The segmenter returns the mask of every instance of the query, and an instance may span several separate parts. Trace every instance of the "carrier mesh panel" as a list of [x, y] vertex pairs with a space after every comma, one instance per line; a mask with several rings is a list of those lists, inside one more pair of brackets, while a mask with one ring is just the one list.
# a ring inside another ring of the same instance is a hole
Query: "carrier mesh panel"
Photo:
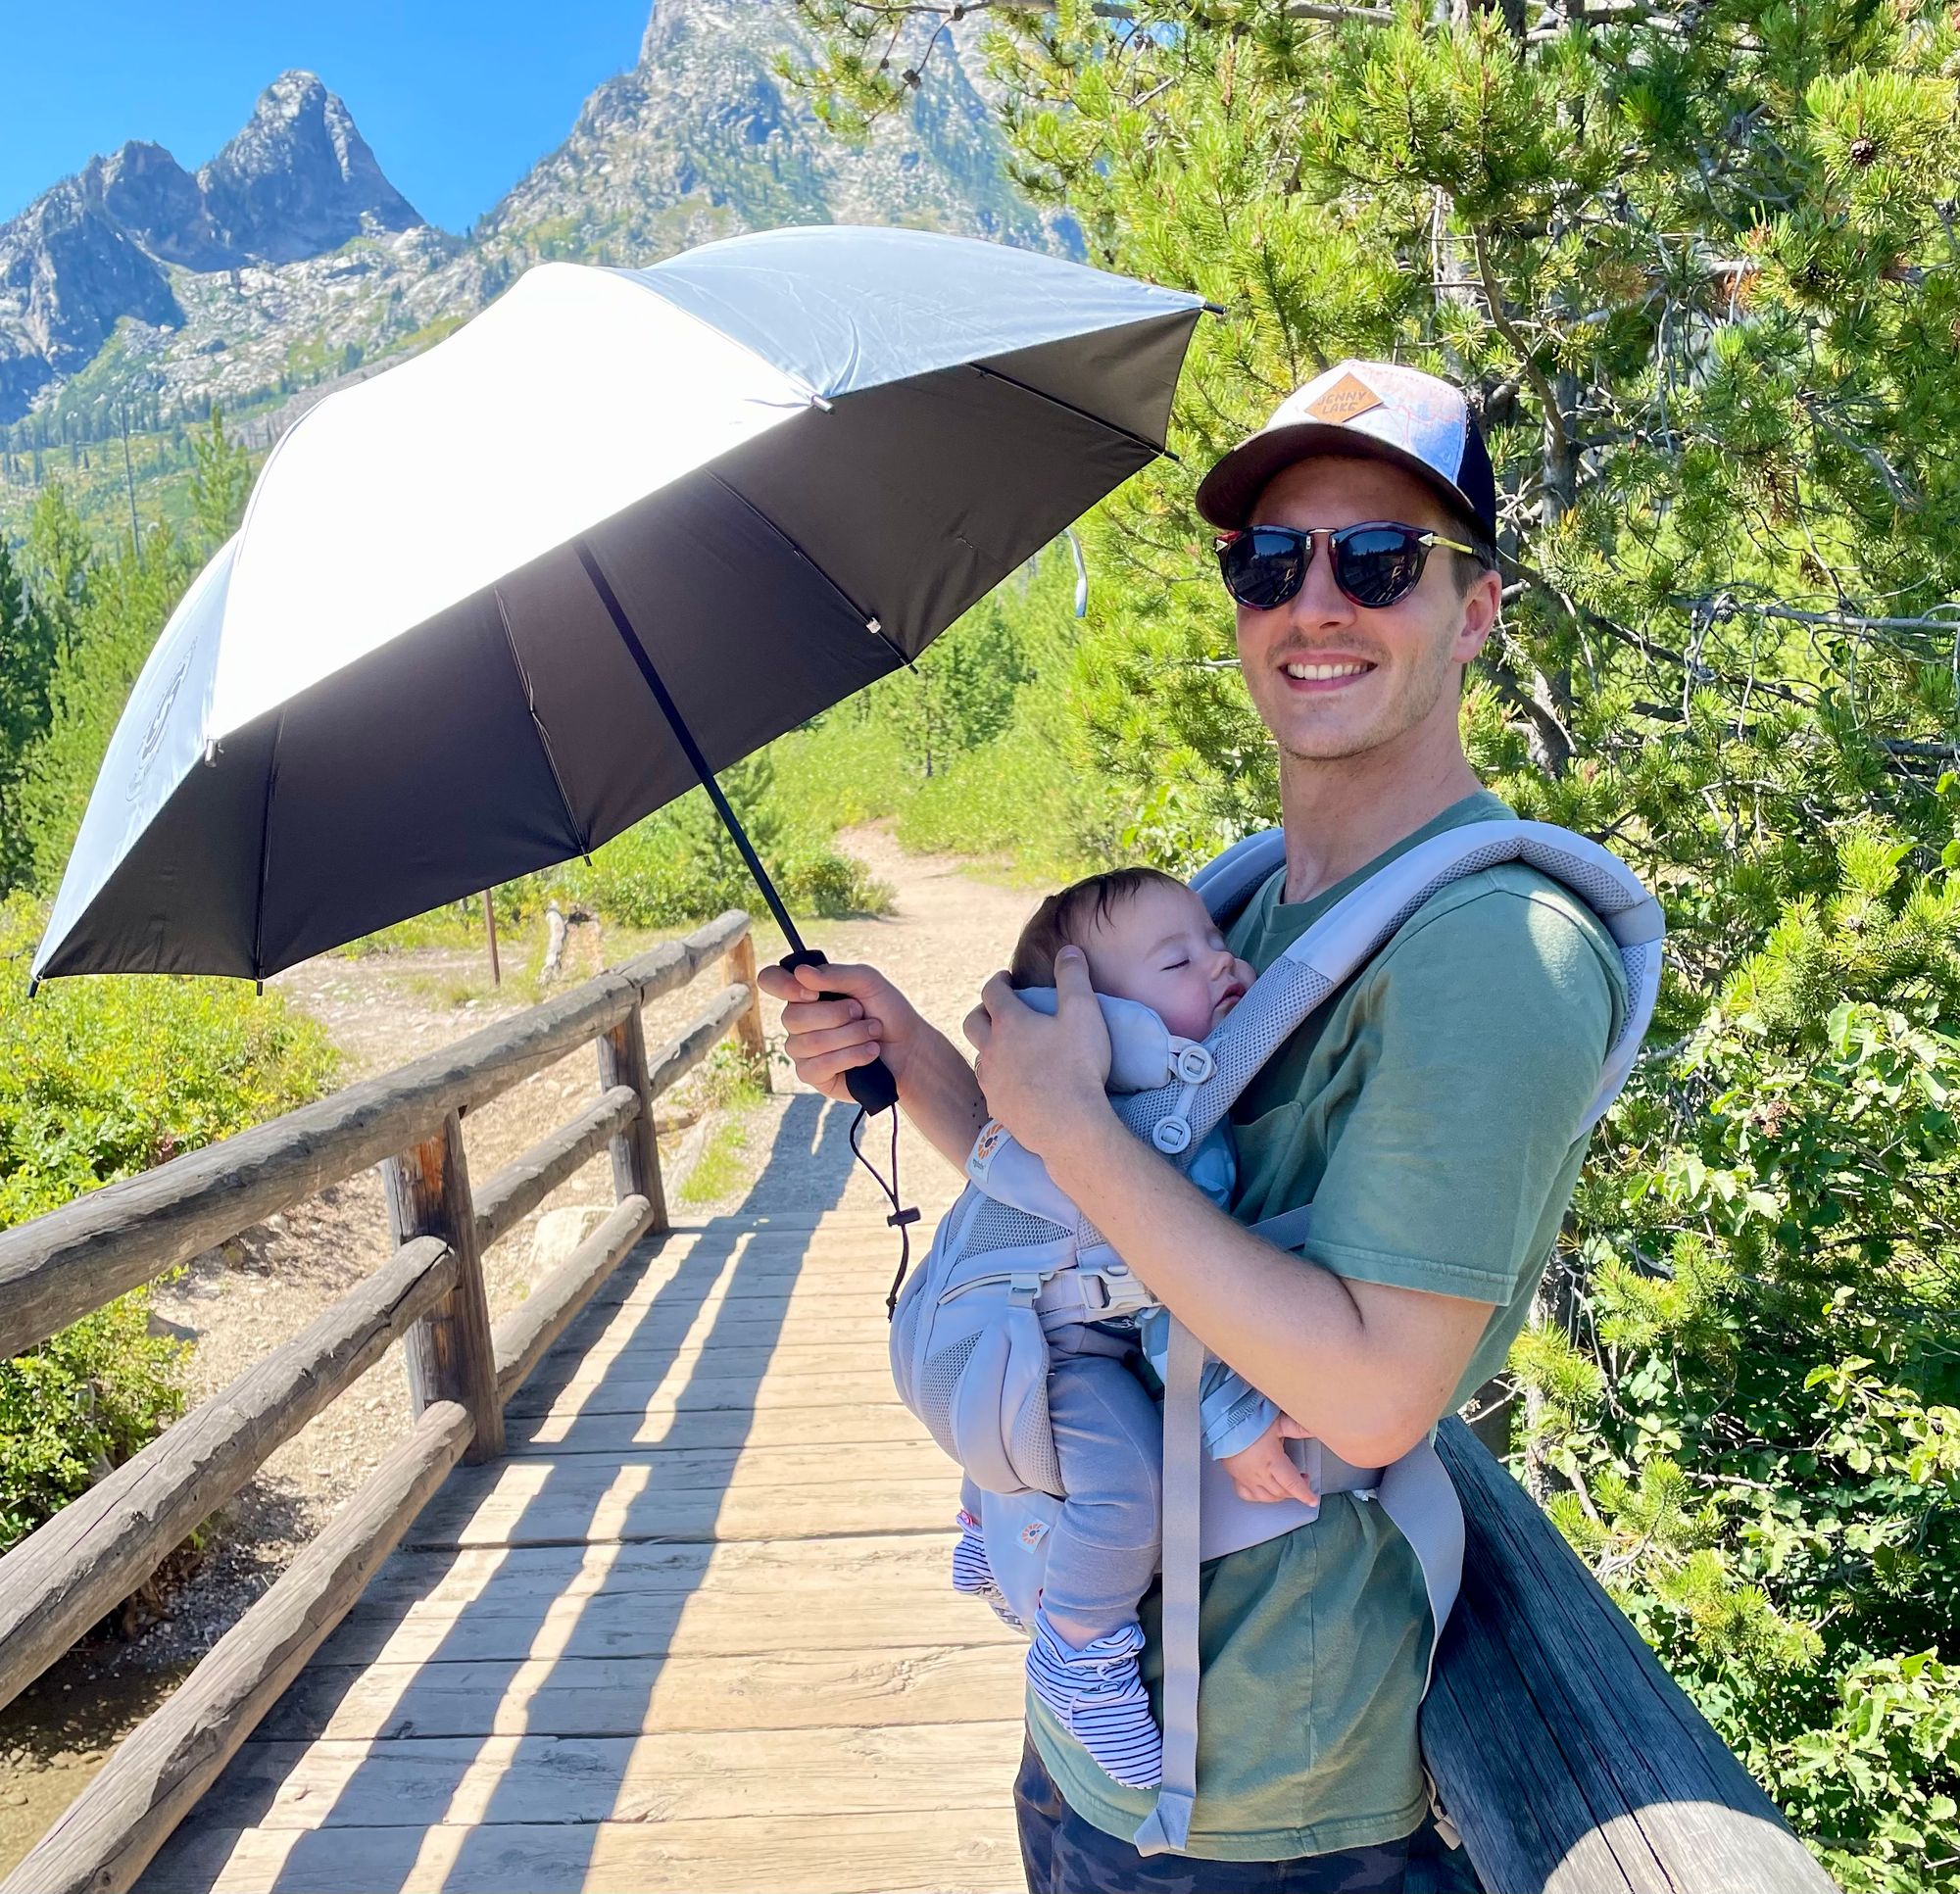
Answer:
[[1609, 917], [1637, 904], [1639, 899], [1622, 881], [1601, 864], [1535, 841], [1526, 844], [1524, 857], [1581, 895], [1598, 915]]
[[970, 1333], [928, 1358], [923, 1367], [917, 1391], [920, 1415], [938, 1443], [956, 1459], [950, 1423], [951, 1399], [961, 1374], [980, 1337], [978, 1333]]
[[[903, 1300], [895, 1313], [893, 1334], [889, 1344], [893, 1362], [910, 1364], [921, 1313], [928, 1305], [928, 1298], [916, 1290], [908, 1298]], [[922, 1283], [933, 1260], [930, 1252], [912, 1281]]]
[[1628, 1016], [1623, 1026], [1622, 1038], [1639, 1025], [1635, 1013], [1646, 982], [1651, 978], [1651, 962], [1661, 951], [1659, 943], [1643, 943], [1621, 949], [1621, 955], [1626, 974], [1629, 993]]
[[1055, 1497], [1063, 1496], [1064, 1492], [1044, 1384], [1034, 1389], [1031, 1397], [1016, 1416], [1009, 1445], [1011, 1463], [1031, 1485]]
[[972, 1255], [1009, 1248], [1030, 1248], [1052, 1244], [1064, 1234], [1062, 1227], [990, 1198], [976, 1210], [960, 1246], [961, 1254]]

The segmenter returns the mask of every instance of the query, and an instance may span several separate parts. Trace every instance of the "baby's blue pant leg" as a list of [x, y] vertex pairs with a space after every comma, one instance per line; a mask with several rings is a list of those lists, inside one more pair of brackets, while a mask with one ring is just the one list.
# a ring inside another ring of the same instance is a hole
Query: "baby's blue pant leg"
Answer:
[[[1066, 1498], [1049, 1537], [1041, 1605], [1053, 1626], [1073, 1645], [1084, 1645], [1136, 1619], [1139, 1600], [1152, 1582], [1157, 1562], [1161, 1500], [1161, 1421], [1152, 1398], [1119, 1354], [1069, 1351], [1075, 1331], [1051, 1335], [1050, 1413]], [[1102, 1337], [1089, 1336], [1086, 1347], [1097, 1349]]]

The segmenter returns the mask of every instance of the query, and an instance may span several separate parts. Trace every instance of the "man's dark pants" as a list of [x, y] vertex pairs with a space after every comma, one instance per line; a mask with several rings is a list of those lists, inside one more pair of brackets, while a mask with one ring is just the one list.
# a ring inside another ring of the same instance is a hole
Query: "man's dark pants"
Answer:
[[1026, 1743], [1014, 1794], [1019, 1842], [1029, 1894], [1475, 1894], [1477, 1884], [1461, 1852], [1446, 1850], [1428, 1821], [1411, 1835], [1391, 1843], [1285, 1861], [1220, 1862], [1169, 1854], [1144, 1858], [1134, 1847], [1095, 1827], [1068, 1807], [1031, 1743]]

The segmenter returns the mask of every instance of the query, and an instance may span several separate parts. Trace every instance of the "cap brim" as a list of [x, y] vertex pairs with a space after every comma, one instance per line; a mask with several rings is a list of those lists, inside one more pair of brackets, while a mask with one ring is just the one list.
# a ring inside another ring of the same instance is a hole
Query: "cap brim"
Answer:
[[1221, 529], [1236, 530], [1251, 523], [1251, 510], [1270, 480], [1285, 467], [1304, 459], [1322, 456], [1375, 461], [1402, 468], [1438, 495], [1461, 520], [1481, 534], [1487, 533], [1468, 495], [1414, 454], [1348, 426], [1324, 422], [1299, 422], [1260, 432], [1225, 455], [1204, 477], [1197, 489], [1196, 503], [1201, 517]]

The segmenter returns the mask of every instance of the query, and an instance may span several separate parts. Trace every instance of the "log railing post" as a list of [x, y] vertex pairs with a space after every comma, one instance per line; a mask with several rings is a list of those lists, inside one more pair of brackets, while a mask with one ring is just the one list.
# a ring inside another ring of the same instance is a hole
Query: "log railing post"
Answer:
[[474, 1465], [503, 1456], [504, 1425], [473, 1205], [458, 1111], [450, 1110], [435, 1136], [379, 1165], [394, 1238], [398, 1247], [425, 1235], [439, 1237], [457, 1257], [457, 1284], [435, 1308], [412, 1327], [404, 1340], [413, 1403], [417, 1416], [439, 1401], [456, 1401], [468, 1413], [474, 1432], [466, 1458]]
[[598, 1037], [597, 1045], [602, 1090], [625, 1084], [639, 1096], [639, 1111], [609, 1142], [616, 1202], [636, 1193], [644, 1196], [653, 1210], [649, 1233], [659, 1234], [670, 1228], [660, 1166], [641, 1004], [634, 1003], [623, 1020]]
[[752, 934], [745, 932], [725, 955], [728, 985], [745, 984], [751, 991], [751, 1004], [737, 1019], [734, 1029], [744, 1056], [749, 1060], [763, 1091], [771, 1089], [764, 1038], [760, 989], [757, 978], [757, 957]]

